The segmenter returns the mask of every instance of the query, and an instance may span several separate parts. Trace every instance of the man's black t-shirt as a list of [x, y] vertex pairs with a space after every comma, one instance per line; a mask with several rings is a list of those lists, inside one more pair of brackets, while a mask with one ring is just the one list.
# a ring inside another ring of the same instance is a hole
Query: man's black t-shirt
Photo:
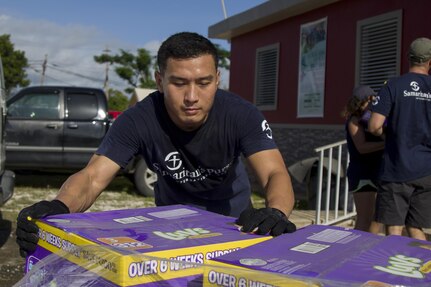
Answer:
[[187, 132], [178, 128], [169, 117], [164, 105], [163, 93], [155, 92], [124, 112], [114, 123], [98, 150], [97, 154], [106, 156], [124, 168], [135, 155], [142, 155], [146, 161], [149, 168], [157, 173], [158, 178], [155, 188], [155, 200], [157, 205], [188, 204], [225, 215], [238, 216], [250, 203], [250, 186], [246, 170], [239, 155], [249, 156], [259, 151], [277, 148], [269, 125], [257, 108], [250, 103], [233, 94], [222, 90], [218, 90], [215, 97], [213, 106], [205, 123], [198, 129], [192, 132]]
[[385, 133], [386, 135], [384, 157], [384, 163], [380, 178], [382, 180], [392, 182], [402, 182], [416, 179], [427, 176], [431, 174], [431, 76], [414, 73], [408, 73], [390, 80], [380, 90], [376, 100], [371, 107], [372, 111], [386, 116], [388, 124]]

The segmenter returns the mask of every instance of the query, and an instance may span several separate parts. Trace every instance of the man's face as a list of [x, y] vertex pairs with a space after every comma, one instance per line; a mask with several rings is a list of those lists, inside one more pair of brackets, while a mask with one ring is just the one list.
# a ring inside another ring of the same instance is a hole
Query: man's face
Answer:
[[173, 122], [181, 129], [187, 131], [192, 131], [200, 127], [206, 120], [213, 103], [215, 95], [219, 82], [219, 73], [216, 69], [213, 57], [210, 55], [203, 55], [196, 58], [185, 59], [181, 60], [172, 58], [168, 59], [166, 69], [163, 74], [156, 72], [155, 76], [159, 92], [164, 93], [164, 100], [167, 111]]

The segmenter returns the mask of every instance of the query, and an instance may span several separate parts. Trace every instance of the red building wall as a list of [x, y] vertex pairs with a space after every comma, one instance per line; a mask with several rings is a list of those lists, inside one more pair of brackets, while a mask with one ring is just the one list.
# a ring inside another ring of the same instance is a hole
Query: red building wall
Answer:
[[[431, 0], [415, 0], [411, 1], [401, 0], [345, 0], [282, 21], [232, 39], [231, 50], [230, 90], [253, 102], [254, 86], [256, 49], [276, 43], [280, 45], [278, 96], [277, 111], [264, 111], [264, 115], [271, 123], [294, 124], [341, 124], [345, 121], [341, 116], [341, 112], [355, 84], [356, 26], [358, 21], [401, 9], [402, 13], [401, 58], [401, 73], [405, 73], [409, 67], [406, 57], [410, 42], [415, 38], [424, 36], [431, 38]], [[299, 49], [299, 34], [301, 25], [323, 18], [327, 16], [327, 38], [324, 113], [324, 118], [297, 118], [298, 67]]]

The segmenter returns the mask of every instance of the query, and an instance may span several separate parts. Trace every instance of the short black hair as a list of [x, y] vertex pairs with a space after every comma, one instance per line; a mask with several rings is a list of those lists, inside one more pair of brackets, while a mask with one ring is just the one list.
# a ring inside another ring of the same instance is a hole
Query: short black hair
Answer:
[[216, 69], [218, 69], [218, 57], [217, 50], [215, 46], [211, 41], [204, 37], [196, 33], [190, 32], [181, 32], [172, 35], [163, 42], [158, 51], [157, 58], [157, 64], [160, 72], [162, 72], [166, 69], [167, 65], [167, 61], [169, 58], [178, 59], [186, 59], [195, 58], [204, 55], [210, 55], [213, 57]]

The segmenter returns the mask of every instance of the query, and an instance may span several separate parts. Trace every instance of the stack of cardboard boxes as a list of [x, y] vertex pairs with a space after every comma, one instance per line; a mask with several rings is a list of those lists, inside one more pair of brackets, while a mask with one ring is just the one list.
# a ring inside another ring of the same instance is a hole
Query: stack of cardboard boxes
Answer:
[[[42, 282], [55, 282], [56, 286], [73, 286], [68, 280], [89, 280], [115, 286], [160, 286], [161, 282], [183, 286], [187, 283], [202, 277], [203, 271], [201, 265], [207, 263], [209, 259], [270, 239], [270, 236], [258, 236], [239, 232], [234, 218], [221, 215], [182, 205], [173, 205], [164, 207], [55, 215], [36, 221], [39, 228], [39, 241], [37, 250], [27, 258], [26, 270], [32, 278], [34, 285], [36, 279]], [[31, 269], [39, 265], [36, 271]]]
[[27, 258], [26, 275], [19, 286], [72, 286], [189, 286], [261, 287], [278, 286], [431, 286], [431, 242], [417, 240], [399, 236], [386, 237], [340, 227], [312, 225], [301, 229], [291, 234], [285, 234], [275, 238], [240, 232], [235, 224], [235, 218], [220, 215], [183, 205], [161, 207], [78, 214], [55, 215], [37, 221], [39, 228], [39, 245], [36, 251]]

